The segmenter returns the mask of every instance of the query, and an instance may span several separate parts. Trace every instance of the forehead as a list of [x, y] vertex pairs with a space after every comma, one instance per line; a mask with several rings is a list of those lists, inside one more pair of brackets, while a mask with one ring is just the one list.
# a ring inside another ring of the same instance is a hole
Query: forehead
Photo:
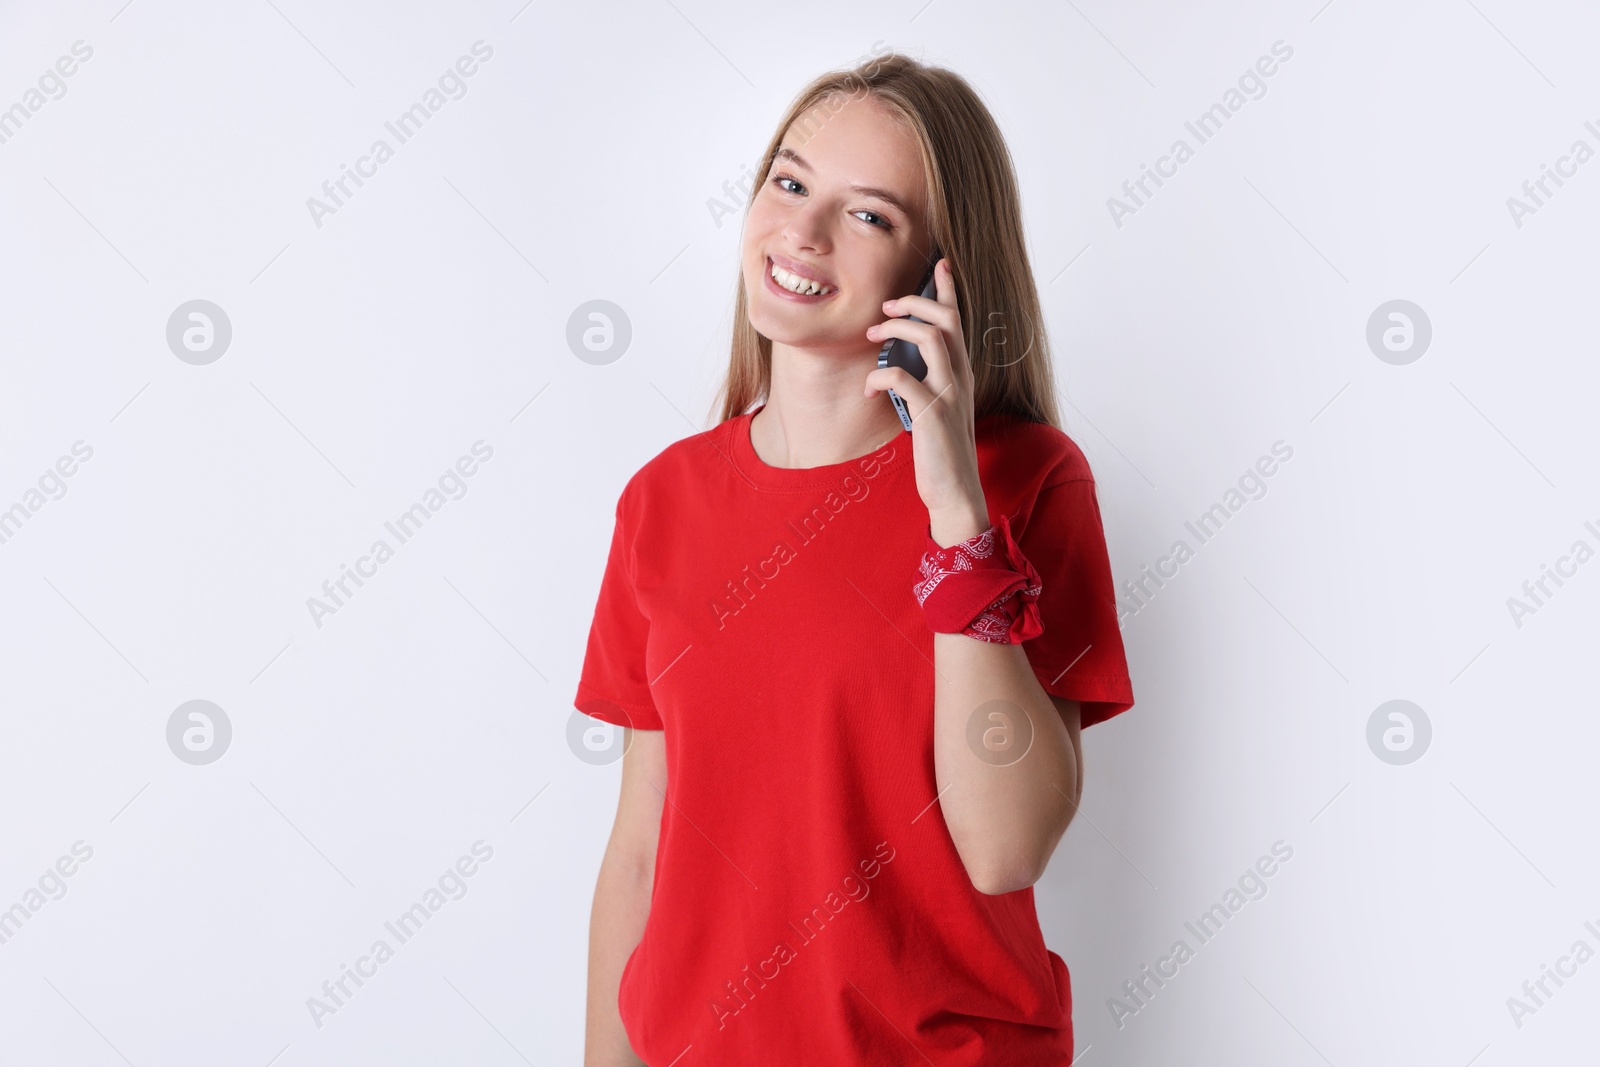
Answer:
[[[870, 97], [838, 98], [819, 104], [799, 116], [785, 132], [779, 147], [797, 153], [812, 172], [813, 181], [836, 182], [841, 185], [874, 188], [892, 192], [908, 209], [922, 212], [926, 202], [925, 175], [916, 135], [879, 103]], [[843, 99], [843, 106], [832, 110]]]

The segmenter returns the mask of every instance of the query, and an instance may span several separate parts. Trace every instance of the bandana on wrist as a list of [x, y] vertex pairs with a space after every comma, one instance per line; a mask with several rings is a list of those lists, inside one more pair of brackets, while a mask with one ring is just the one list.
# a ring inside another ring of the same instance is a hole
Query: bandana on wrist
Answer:
[[1008, 517], [1002, 516], [999, 522], [977, 536], [945, 548], [932, 539], [930, 526], [925, 550], [913, 591], [934, 633], [962, 633], [985, 642], [1018, 644], [1044, 632], [1036, 602], [1042, 590], [1040, 575], [1021, 552], [1011, 533]]

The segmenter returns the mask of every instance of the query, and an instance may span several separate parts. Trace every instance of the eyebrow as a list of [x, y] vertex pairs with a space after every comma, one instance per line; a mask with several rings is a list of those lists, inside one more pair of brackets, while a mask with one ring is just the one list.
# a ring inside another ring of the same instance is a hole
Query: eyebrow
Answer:
[[[887, 190], [870, 186], [850, 185], [851, 191], [861, 195], [880, 199], [892, 205], [909, 217], [912, 213], [899, 197]], [[781, 146], [774, 153], [774, 162], [781, 159], [788, 159], [798, 168], [808, 172], [814, 172], [809, 163], [794, 150]]]

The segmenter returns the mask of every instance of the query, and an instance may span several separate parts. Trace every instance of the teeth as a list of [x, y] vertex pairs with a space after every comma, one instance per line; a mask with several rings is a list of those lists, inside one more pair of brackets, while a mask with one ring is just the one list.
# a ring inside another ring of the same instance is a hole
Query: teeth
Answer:
[[833, 288], [790, 273], [774, 264], [771, 271], [771, 278], [785, 288], [802, 295], [820, 295], [832, 292]]

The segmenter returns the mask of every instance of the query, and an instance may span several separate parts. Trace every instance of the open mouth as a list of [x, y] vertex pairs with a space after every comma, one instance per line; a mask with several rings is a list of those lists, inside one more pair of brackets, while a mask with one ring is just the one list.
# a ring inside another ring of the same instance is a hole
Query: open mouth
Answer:
[[823, 282], [788, 271], [774, 263], [769, 256], [766, 262], [767, 272], [767, 287], [785, 298], [809, 302], [818, 301], [837, 292], [836, 288]]

